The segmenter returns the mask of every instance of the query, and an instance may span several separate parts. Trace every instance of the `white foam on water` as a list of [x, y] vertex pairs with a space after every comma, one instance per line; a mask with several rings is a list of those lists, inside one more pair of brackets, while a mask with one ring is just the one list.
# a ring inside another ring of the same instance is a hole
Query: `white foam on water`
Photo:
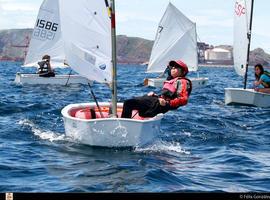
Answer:
[[48, 140], [52, 142], [55, 141], [67, 140], [65, 134], [56, 133], [51, 131], [46, 131], [39, 128], [32, 122], [30, 120], [24, 119], [26, 120], [21, 120], [17, 123], [20, 125], [26, 126], [31, 128], [31, 130], [34, 134], [35, 135], [39, 137], [44, 140]]
[[189, 155], [190, 153], [190, 152], [185, 150], [181, 147], [180, 143], [176, 142], [168, 142], [157, 140], [155, 143], [146, 147], [140, 148], [142, 147], [137, 147], [135, 150], [135, 151], [140, 152], [150, 152], [148, 151], [155, 152], [174, 152], [178, 153], [185, 154]]

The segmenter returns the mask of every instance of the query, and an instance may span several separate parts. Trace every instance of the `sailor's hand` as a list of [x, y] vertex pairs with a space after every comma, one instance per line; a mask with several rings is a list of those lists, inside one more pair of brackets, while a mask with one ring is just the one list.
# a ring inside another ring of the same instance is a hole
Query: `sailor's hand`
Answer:
[[147, 94], [149, 96], [156, 96], [156, 94], [152, 91]]
[[260, 84], [259, 81], [254, 81], [254, 85], [257, 86]]
[[161, 106], [166, 106], [166, 100], [165, 100], [161, 98], [159, 98], [159, 102]]

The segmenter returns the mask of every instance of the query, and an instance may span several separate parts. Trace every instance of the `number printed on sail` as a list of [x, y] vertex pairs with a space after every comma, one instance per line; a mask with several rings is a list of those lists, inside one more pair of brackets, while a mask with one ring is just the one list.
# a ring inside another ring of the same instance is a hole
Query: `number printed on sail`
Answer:
[[34, 30], [33, 35], [36, 39], [43, 40], [53, 40], [58, 29], [58, 23], [54, 23], [50, 21], [42, 20], [44, 19], [37, 19], [36, 26]]

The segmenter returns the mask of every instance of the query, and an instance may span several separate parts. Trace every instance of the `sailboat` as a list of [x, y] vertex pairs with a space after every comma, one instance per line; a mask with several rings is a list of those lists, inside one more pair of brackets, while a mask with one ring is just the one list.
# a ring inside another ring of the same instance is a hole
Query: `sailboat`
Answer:
[[110, 0], [110, 5], [107, 0], [63, 0], [60, 6], [60, 18], [63, 16], [62, 27], [65, 40], [65, 47], [66, 59], [69, 64], [75, 71], [91, 80], [110, 85], [112, 93], [112, 102], [97, 102], [70, 104], [63, 108], [61, 112], [62, 113], [66, 135], [77, 142], [93, 146], [114, 147], [130, 147], [143, 146], [153, 141], [159, 133], [160, 129], [160, 124], [163, 114], [159, 114], [152, 118], [144, 118], [138, 115], [136, 111], [133, 111], [134, 117], [131, 119], [119, 118], [122, 111], [123, 103], [117, 103], [116, 41], [115, 20], [115, 5], [114, 0]]
[[[197, 43], [196, 24], [189, 19], [181, 12], [171, 3], [169, 3], [165, 12], [159, 23], [157, 31], [149, 62], [146, 73], [163, 73], [170, 60], [177, 60], [182, 59], [187, 65], [190, 71], [198, 71], [198, 54]], [[166, 79], [164, 78], [148, 78], [144, 80], [144, 85], [156, 87], [162, 87], [163, 83]], [[200, 77], [195, 78], [190, 78], [191, 82], [192, 80], [193, 89], [204, 86], [208, 83], [208, 78]]]
[[[28, 50], [23, 67], [38, 67], [38, 63], [44, 55], [49, 55], [51, 58], [51, 64], [52, 68], [58, 67], [59, 68], [68, 66], [65, 59], [65, 54], [64, 47], [63, 36], [60, 17], [59, 13], [60, 9], [59, 4], [60, 0], [44, 0], [40, 8], [35, 25], [31, 38], [30, 44]], [[62, 85], [71, 84], [87, 84], [89, 83], [88, 79], [79, 75], [73, 75], [69, 74], [63, 75], [55, 75], [55, 77], [41, 77], [37, 74], [33, 73], [23, 73], [17, 72], [15, 79], [15, 83], [22, 84], [58, 84]]]
[[270, 94], [265, 93], [257, 92], [253, 89], [247, 89], [247, 77], [249, 61], [249, 57], [251, 37], [252, 22], [253, 14], [253, 10], [254, 0], [235, 0], [234, 21], [234, 48], [233, 52], [234, 58], [234, 68], [237, 74], [244, 77], [244, 88], [225, 88], [225, 104], [228, 105], [237, 104], [250, 106], [265, 107], [270, 107]]

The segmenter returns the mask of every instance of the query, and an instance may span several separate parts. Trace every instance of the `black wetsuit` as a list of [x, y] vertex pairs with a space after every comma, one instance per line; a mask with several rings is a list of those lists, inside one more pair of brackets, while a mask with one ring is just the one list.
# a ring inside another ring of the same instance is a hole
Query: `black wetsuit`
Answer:
[[132, 111], [134, 110], [138, 110], [139, 115], [142, 117], [153, 117], [157, 115], [159, 113], [165, 113], [170, 110], [170, 106], [169, 105], [163, 106], [160, 105], [158, 96], [150, 96], [144, 95], [146, 96], [137, 97], [124, 101], [124, 104], [122, 113], [121, 118], [131, 118], [132, 116]]

